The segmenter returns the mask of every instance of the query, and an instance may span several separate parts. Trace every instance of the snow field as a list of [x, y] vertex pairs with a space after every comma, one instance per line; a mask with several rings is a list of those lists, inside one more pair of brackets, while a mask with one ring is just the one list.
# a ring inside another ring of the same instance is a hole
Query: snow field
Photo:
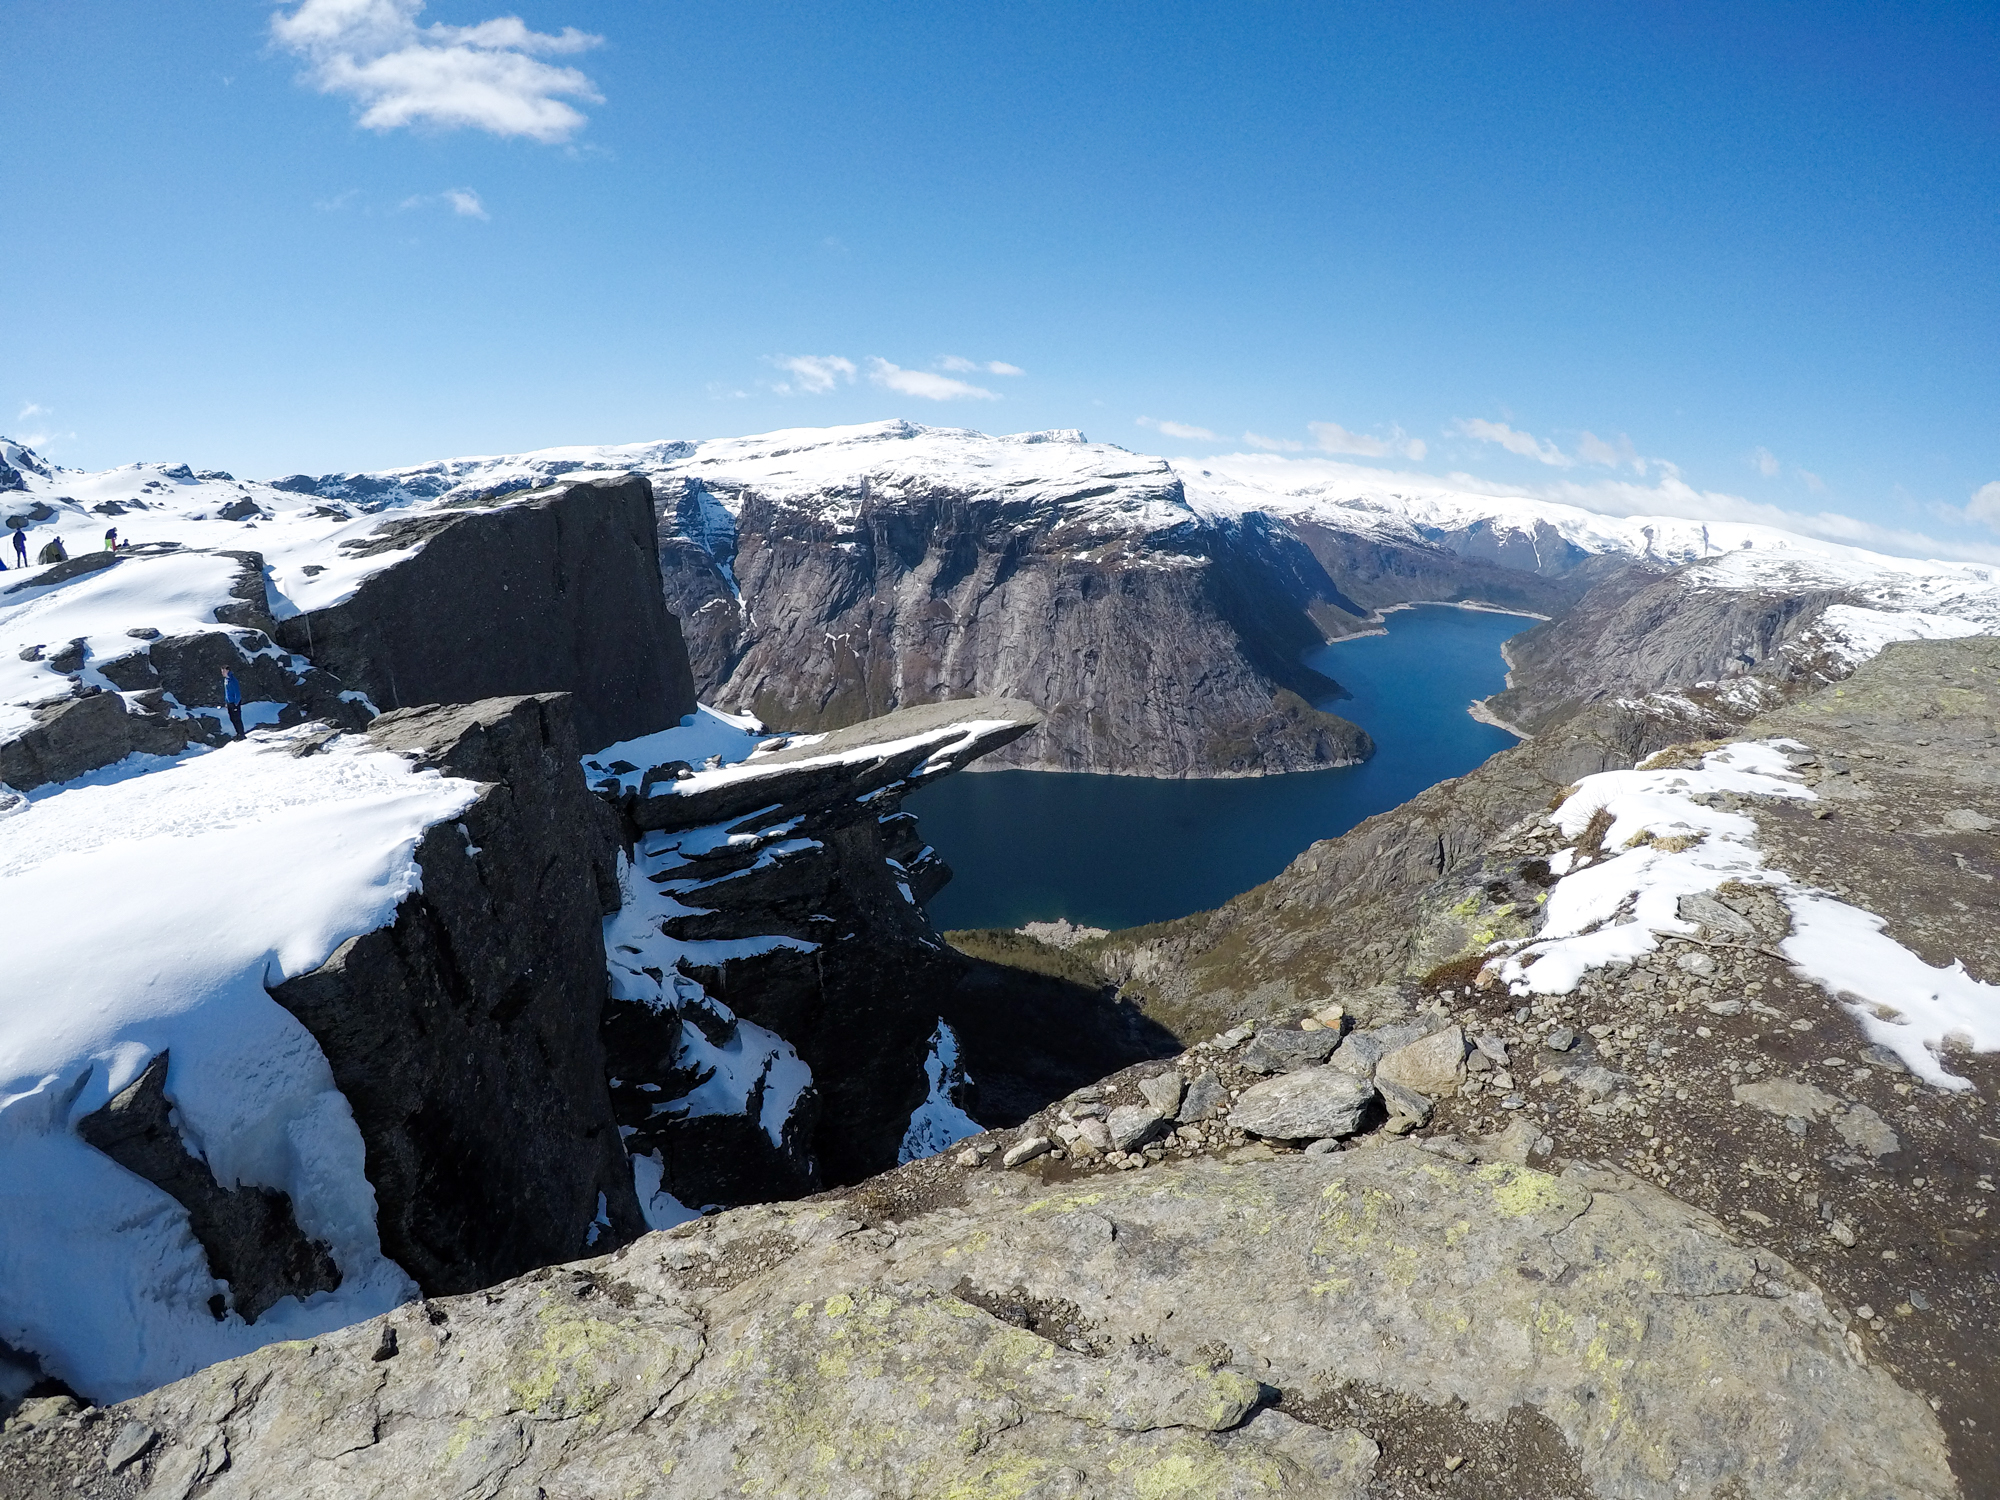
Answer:
[[1588, 971], [1638, 959], [1658, 949], [1661, 935], [1693, 936], [1699, 926], [1678, 916], [1680, 897], [1714, 892], [1729, 881], [1766, 885], [1785, 902], [1794, 926], [1778, 950], [1800, 976], [1820, 985], [1856, 1017], [1870, 1041], [1893, 1051], [1913, 1074], [1942, 1089], [1971, 1086], [1944, 1067], [1940, 1049], [1949, 1036], [1979, 1051], [2000, 1050], [2000, 987], [1975, 979], [1959, 964], [1934, 968], [1887, 935], [1883, 918], [1830, 896], [1767, 864], [1748, 815], [1703, 805], [1694, 798], [1715, 793], [1817, 800], [1790, 765], [1785, 751], [1803, 749], [1793, 741], [1734, 743], [1704, 755], [1702, 768], [1606, 772], [1583, 779], [1551, 818], [1566, 839], [1577, 840], [1600, 812], [1610, 817], [1599, 861], [1573, 843], [1549, 862], [1559, 880], [1548, 896], [1541, 931], [1525, 944], [1493, 945], [1498, 976], [1515, 995], [1570, 993]]
[[[389, 924], [401, 899], [421, 887], [413, 850], [426, 828], [464, 812], [477, 789], [347, 738], [299, 760], [283, 734], [97, 774], [19, 806], [0, 841], [0, 900], [17, 940], [0, 975], [0, 1338], [37, 1351], [54, 1374], [100, 1399], [119, 1399], [277, 1339], [305, 1336], [372, 1316], [414, 1295], [414, 1285], [380, 1250], [362, 1140], [316, 1042], [265, 988], [320, 966], [345, 939]], [[212, 1317], [207, 1302], [218, 1290], [178, 1203], [77, 1138], [73, 1124], [127, 1086], [160, 1051], [172, 1052], [166, 1087], [185, 1143], [224, 1187], [253, 1183], [289, 1193], [301, 1229], [329, 1244], [344, 1279], [336, 1291], [280, 1302], [252, 1324]]]

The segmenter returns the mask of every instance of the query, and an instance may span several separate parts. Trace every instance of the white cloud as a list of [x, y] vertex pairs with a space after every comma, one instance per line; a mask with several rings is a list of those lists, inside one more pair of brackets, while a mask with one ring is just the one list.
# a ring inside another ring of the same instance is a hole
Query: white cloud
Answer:
[[1247, 431], [1243, 435], [1243, 441], [1253, 447], [1270, 452], [1296, 452], [1303, 451], [1305, 445], [1295, 440], [1275, 438]]
[[788, 382], [781, 382], [773, 388], [778, 395], [830, 393], [840, 383], [852, 383], [858, 371], [853, 362], [840, 356], [774, 356], [770, 362], [794, 377]]
[[1752, 451], [1747, 460], [1762, 476], [1768, 478], [1776, 477], [1782, 468], [1780, 461], [1767, 447], [1759, 446]]
[[1603, 439], [1586, 430], [1579, 433], [1576, 448], [1578, 457], [1584, 461], [1615, 468], [1627, 463], [1636, 471], [1643, 473], [1648, 461], [1637, 454], [1635, 446], [1629, 436], [1622, 433], [1614, 440]]
[[16, 416], [16, 430], [8, 436], [25, 447], [44, 452], [53, 445], [75, 439], [76, 432], [60, 433], [54, 430], [49, 421], [55, 414], [52, 408], [30, 401], [23, 404]]
[[1217, 434], [1203, 427], [1173, 421], [1141, 416], [1136, 419], [1136, 425], [1153, 429], [1167, 437], [1191, 441], [1217, 441]]
[[1496, 444], [1506, 451], [1536, 460], [1552, 467], [1574, 467], [1575, 460], [1561, 451], [1553, 442], [1537, 438], [1506, 423], [1497, 423], [1482, 419], [1458, 419], [1454, 426], [1455, 432], [1479, 441]]
[[1006, 376], [1020, 376], [1026, 374], [1022, 368], [1002, 361], [979, 362], [954, 355], [946, 355], [937, 362], [941, 370], [963, 373], [983, 373]]
[[456, 215], [486, 220], [490, 218], [477, 192], [469, 188], [451, 188], [445, 190], [443, 196]]
[[580, 71], [540, 61], [538, 56], [578, 53], [600, 45], [603, 39], [569, 27], [555, 34], [533, 32], [517, 17], [504, 17], [464, 27], [416, 24], [425, 0], [303, 0], [294, 11], [274, 11], [270, 27], [275, 41], [309, 62], [309, 76], [322, 93], [349, 95], [361, 105], [360, 124], [376, 131], [423, 124], [446, 129], [466, 127], [550, 143], [564, 142], [586, 123], [585, 116], [562, 99], [603, 103], [591, 80]]
[[947, 376], [931, 372], [905, 369], [877, 356], [869, 360], [869, 379], [876, 384], [903, 394], [938, 401], [961, 399], [1000, 400], [997, 393]]
[[1973, 494], [1962, 512], [1967, 520], [2000, 530], [2000, 480], [1983, 484]]
[[1809, 492], [1817, 495], [1825, 493], [1827, 487], [1822, 477], [1813, 472], [1798, 467], [1794, 472]]
[[1317, 448], [1329, 453], [1368, 457], [1401, 457], [1420, 462], [1427, 456], [1427, 446], [1422, 439], [1408, 437], [1400, 427], [1393, 427], [1388, 438], [1352, 432], [1334, 422], [1312, 422], [1307, 425]]

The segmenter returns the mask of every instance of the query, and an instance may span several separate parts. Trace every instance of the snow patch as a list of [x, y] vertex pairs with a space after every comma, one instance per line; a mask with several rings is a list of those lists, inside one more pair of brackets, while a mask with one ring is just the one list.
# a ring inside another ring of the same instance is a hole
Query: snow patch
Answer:
[[952, 1089], [971, 1081], [961, 1071], [958, 1040], [952, 1027], [941, 1018], [933, 1032], [925, 1065], [929, 1088], [927, 1097], [912, 1114], [897, 1156], [899, 1164], [937, 1155], [963, 1139], [982, 1133], [984, 1128], [952, 1101]]
[[1961, 1090], [1971, 1084], [1946, 1070], [1940, 1052], [1948, 1038], [1975, 1051], [2000, 1050], [2000, 988], [1968, 975], [1960, 963], [1934, 968], [1886, 934], [1884, 918], [1830, 896], [1767, 864], [1750, 816], [1695, 800], [1718, 795], [1816, 800], [1786, 759], [1795, 741], [1733, 743], [1704, 756], [1701, 768], [1609, 772], [1584, 778], [1551, 818], [1566, 839], [1577, 840], [1601, 813], [1609, 818], [1597, 855], [1574, 844], [1550, 860], [1551, 871], [1561, 877], [1548, 895], [1541, 932], [1525, 944], [1493, 946], [1498, 976], [1515, 995], [1569, 993], [1591, 969], [1634, 961], [1656, 950], [1662, 935], [1690, 936], [1698, 930], [1677, 913], [1681, 896], [1714, 892], [1729, 881], [1765, 885], [1782, 899], [1792, 915], [1792, 930], [1778, 950], [1800, 976], [1819, 984], [1857, 1018], [1870, 1040], [1893, 1051], [1913, 1073], [1938, 1087]]

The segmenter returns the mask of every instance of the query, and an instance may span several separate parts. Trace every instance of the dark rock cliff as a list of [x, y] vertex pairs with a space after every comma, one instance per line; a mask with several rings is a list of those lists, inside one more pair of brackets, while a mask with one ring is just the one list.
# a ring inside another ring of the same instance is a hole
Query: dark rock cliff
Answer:
[[584, 786], [566, 697], [543, 695], [389, 713], [376, 721], [370, 738], [444, 772], [486, 784], [461, 819], [432, 828], [417, 848], [424, 888], [401, 903], [393, 926], [347, 940], [321, 968], [271, 990], [318, 1040], [366, 1141], [383, 1248], [429, 1292], [462, 1291], [630, 1237], [643, 1228], [606, 1094], [600, 1026], [606, 986], [601, 920], [616, 903], [615, 838], [604, 807]]
[[[916, 783], [954, 770], [1030, 732], [1038, 717], [1023, 704], [984, 698], [905, 710], [726, 770], [676, 782], [670, 772], [632, 773], [649, 794], [618, 796], [635, 861], [612, 964], [629, 972], [608, 1009], [605, 1032], [614, 1103], [632, 1155], [657, 1161], [663, 1188], [689, 1208], [792, 1196], [894, 1166], [912, 1116], [931, 1088], [925, 1064], [941, 1021], [959, 1037], [961, 1071], [976, 1081], [953, 1098], [983, 1123], [1009, 1123], [1069, 1087], [1169, 1045], [1171, 1039], [1100, 992], [974, 961], [943, 944], [920, 906], [950, 875], [899, 804]], [[693, 1103], [715, 1075], [734, 1070], [739, 1108]], [[810, 1094], [793, 1102], [784, 1081], [793, 1055], [811, 1072]]]
[[1704, 578], [1704, 563], [1693, 563], [1663, 574], [1658, 568], [1635, 567], [1599, 582], [1564, 616], [1514, 637], [1505, 647], [1511, 670], [1509, 688], [1486, 701], [1488, 709], [1507, 722], [1533, 734], [1590, 704], [1756, 674], [1781, 682], [1824, 681], [1846, 669], [1815, 673], [1813, 662], [1793, 660], [1784, 649], [1844, 595], [1825, 586], [1803, 588], [1720, 586]]
[[364, 583], [347, 602], [285, 620], [276, 629], [280, 641], [368, 695], [379, 710], [428, 703], [462, 703], [514, 693], [571, 692], [579, 741], [591, 749], [671, 726], [695, 708], [694, 691], [676, 621], [663, 602], [654, 551], [652, 494], [645, 478], [626, 476], [566, 484], [523, 498], [501, 498], [389, 520], [351, 548], [358, 556], [413, 551]]
[[991, 763], [1155, 776], [1250, 774], [1354, 763], [1373, 749], [1363, 730], [1313, 706], [1337, 696], [1338, 685], [1299, 663], [1300, 653], [1324, 640], [1309, 609], [1339, 593], [1304, 546], [1259, 516], [1231, 530], [1192, 524], [1132, 535], [1075, 522], [1061, 507], [1033, 506], [944, 486], [860, 497], [857, 511], [836, 520], [752, 492], [733, 518], [702, 480], [684, 479], [661, 493], [660, 560], [669, 602], [687, 623], [697, 683], [704, 695], [797, 730], [834, 728], [915, 704], [986, 694], [1015, 695], [1043, 712], [1044, 726]]

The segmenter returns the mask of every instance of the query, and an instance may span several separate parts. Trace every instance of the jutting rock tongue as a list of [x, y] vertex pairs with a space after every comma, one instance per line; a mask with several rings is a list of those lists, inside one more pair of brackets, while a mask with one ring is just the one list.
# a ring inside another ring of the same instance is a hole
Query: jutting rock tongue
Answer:
[[383, 1248], [431, 1293], [464, 1291], [630, 1239], [644, 1228], [606, 1093], [599, 1028], [606, 987], [600, 920], [618, 905], [612, 816], [582, 783], [568, 695], [548, 694], [408, 710], [382, 715], [369, 733], [377, 744], [486, 786], [462, 819], [432, 827], [416, 849], [423, 890], [403, 901], [393, 925], [346, 941], [321, 968], [271, 991], [317, 1038], [365, 1138]]
[[628, 475], [580, 482], [389, 520], [364, 539], [346, 544], [359, 558], [392, 551], [411, 554], [370, 577], [345, 602], [282, 621], [278, 637], [387, 709], [527, 693], [572, 692], [576, 735], [584, 745], [606, 745], [670, 727], [696, 708], [693, 683], [677, 620], [665, 607], [656, 555], [652, 489], [645, 477]]

